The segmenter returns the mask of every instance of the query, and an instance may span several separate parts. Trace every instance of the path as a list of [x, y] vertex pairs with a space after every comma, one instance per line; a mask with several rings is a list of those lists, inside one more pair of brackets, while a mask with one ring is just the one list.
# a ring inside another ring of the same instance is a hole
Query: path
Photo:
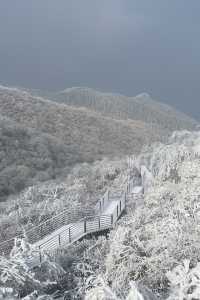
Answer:
[[[32, 243], [35, 255], [34, 257], [30, 257], [27, 263], [31, 265], [32, 267], [43, 261], [46, 252], [51, 255], [55, 255], [56, 251], [68, 246], [84, 237], [86, 235], [107, 230], [112, 229], [126, 208], [126, 202], [127, 196], [133, 189], [133, 179], [127, 178], [123, 184], [123, 187], [117, 192], [107, 191], [97, 204], [97, 210], [96, 215], [81, 220], [75, 223], [68, 223], [68, 214], [67, 210], [30, 230], [27, 234], [30, 243]], [[3, 244], [3, 250], [9, 250], [11, 245], [9, 240], [9, 243], [6, 249], [6, 243]], [[0, 253], [2, 250], [0, 247]]]
[[114, 227], [117, 221], [125, 210], [126, 206], [126, 198], [133, 188], [132, 181], [129, 179], [124, 182], [123, 191], [122, 189], [118, 194], [107, 191], [98, 204], [99, 208], [97, 215], [90, 217], [86, 218], [75, 223], [72, 223], [62, 226], [59, 228], [33, 244], [33, 247], [39, 252], [40, 256], [40, 262], [43, 258], [43, 253], [54, 254], [57, 250], [67, 246], [79, 240], [85, 236], [92, 233], [108, 230]]

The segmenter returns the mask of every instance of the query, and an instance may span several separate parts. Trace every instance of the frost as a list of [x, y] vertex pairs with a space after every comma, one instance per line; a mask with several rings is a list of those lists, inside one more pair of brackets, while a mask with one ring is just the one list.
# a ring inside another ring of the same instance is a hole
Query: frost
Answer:
[[[144, 190], [144, 201], [132, 211], [127, 211], [128, 215], [110, 235], [109, 248], [105, 256], [102, 273], [97, 276], [103, 276], [105, 282], [116, 296], [121, 300], [127, 299], [129, 293], [133, 299], [141, 297], [145, 299], [155, 299], [156, 296], [149, 296], [145, 298], [146, 289], [152, 290], [154, 295], [159, 295], [159, 299], [182, 300], [200, 299], [200, 268], [199, 264], [200, 258], [200, 169], [200, 157], [197, 150], [200, 145], [200, 132], [184, 132], [175, 132], [166, 144], [157, 144], [144, 149], [138, 158], [134, 158], [135, 166], [141, 173]], [[144, 287], [138, 291], [142, 296], [135, 296], [135, 290], [130, 293], [130, 284], [133, 280], [137, 285], [141, 282]], [[139, 195], [132, 195], [132, 201], [139, 201]], [[89, 259], [92, 266], [92, 258]]]

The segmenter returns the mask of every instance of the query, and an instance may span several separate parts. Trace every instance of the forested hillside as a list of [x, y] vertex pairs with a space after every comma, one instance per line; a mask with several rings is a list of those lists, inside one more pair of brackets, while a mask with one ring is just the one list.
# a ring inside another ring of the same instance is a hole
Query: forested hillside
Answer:
[[10, 193], [15, 193], [20, 191], [27, 186], [32, 185], [38, 182], [54, 179], [61, 174], [61, 172], [66, 166], [66, 171], [79, 160], [75, 153], [70, 152], [68, 147], [60, 140], [55, 137], [49, 135], [22, 125], [14, 121], [0, 115], [0, 201], [5, 200]]
[[[135, 160], [135, 168], [141, 171], [145, 167], [151, 176], [143, 176], [144, 195], [133, 195], [129, 200], [127, 214], [116, 229], [111, 233], [109, 242], [102, 240], [94, 244], [87, 253], [85, 260], [86, 266], [90, 265], [90, 276], [86, 289], [87, 293], [86, 299], [94, 300], [101, 296], [105, 299], [127, 300], [132, 299], [157, 299], [180, 300], [199, 299], [200, 284], [199, 280], [200, 274], [200, 267], [199, 263], [200, 253], [199, 230], [200, 216], [199, 211], [200, 187], [200, 132], [192, 133], [186, 132], [175, 132], [166, 144], [156, 144], [142, 152]], [[104, 253], [104, 259], [101, 258]]]
[[[0, 292], [6, 295], [20, 295], [32, 294], [27, 299], [38, 299], [39, 295], [43, 295], [44, 299], [53, 299], [53, 295], [59, 291], [60, 296], [66, 296], [70, 299], [105, 300], [130, 300], [134, 299], [147, 300], [183, 300], [199, 299], [200, 281], [199, 283], [200, 271], [199, 259], [200, 255], [199, 228], [200, 217], [199, 213], [200, 183], [199, 169], [200, 147], [200, 132], [175, 132], [166, 144], [158, 143], [144, 149], [138, 157], [134, 156], [130, 171], [125, 175], [127, 165], [124, 161], [112, 162], [109, 166], [108, 160], [93, 166], [90, 175], [94, 175], [92, 180], [83, 174], [88, 173], [88, 165], [74, 169], [71, 180], [79, 177], [79, 184], [84, 181], [88, 184], [95, 181], [100, 184], [102, 178], [107, 178], [111, 188], [116, 191], [123, 176], [128, 174], [134, 177], [136, 185], [142, 185], [144, 192], [132, 192], [127, 199], [127, 208], [126, 213], [107, 238], [103, 236], [96, 239], [85, 240], [70, 247], [56, 256], [56, 264], [48, 259], [33, 272], [25, 267], [26, 256], [31, 254], [32, 249], [25, 245], [17, 251], [17, 247], [11, 256], [10, 260], [5, 259], [0, 262], [0, 273], [7, 272], [7, 277], [0, 276], [1, 287]], [[39, 200], [35, 209], [42, 208], [42, 197], [45, 193], [35, 193], [32, 189], [21, 195], [20, 201], [29, 200], [31, 195], [33, 200], [35, 195], [39, 196]], [[58, 191], [64, 190], [69, 193], [77, 193], [78, 204], [84, 194], [82, 188], [66, 189], [58, 185]], [[49, 203], [57, 207], [65, 202], [61, 195], [58, 206], [55, 199], [51, 198]], [[17, 211], [13, 208], [13, 216], [10, 215], [8, 227], [12, 226], [13, 217], [17, 219]], [[29, 207], [27, 211], [31, 215], [35, 211]], [[16, 272], [10, 272], [9, 265], [13, 267]], [[44, 213], [49, 211], [48, 207], [44, 208]], [[23, 213], [18, 220], [22, 221]], [[98, 194], [97, 185], [94, 189]], [[1, 226], [5, 226], [1, 220]], [[113, 162], [113, 172], [111, 166]]]
[[144, 121], [134, 121], [114, 120], [108, 117], [104, 117], [89, 110], [76, 108], [62, 104], [58, 104], [54, 102], [31, 96], [30, 94], [16, 90], [8, 89], [10, 90], [0, 89], [0, 106], [1, 114], [8, 117], [24, 126], [30, 127], [51, 135], [63, 141], [74, 153], [78, 153], [81, 161], [93, 161], [105, 155], [118, 155], [127, 154], [133, 152], [138, 152], [144, 144], [157, 140], [162, 138], [163, 130], [153, 131]]
[[136, 121], [114, 120], [109, 117], [105, 117], [95, 112], [82, 108], [77, 108], [42, 99], [20, 90], [0, 87], [0, 113], [2, 116], [0, 119], [1, 137], [0, 186], [0, 190], [1, 200], [11, 194], [19, 191], [28, 185], [45, 180], [54, 179], [59, 176], [66, 175], [71, 167], [78, 163], [85, 162], [90, 162], [107, 157], [119, 157], [133, 152], [138, 153], [144, 144], [148, 144], [154, 141], [162, 139], [165, 137], [163, 130], [154, 130], [142, 121]]
[[71, 105], [74, 105], [80, 107], [86, 107], [93, 110], [97, 111], [105, 115], [110, 116], [116, 119], [128, 119], [139, 120], [143, 121], [147, 123], [154, 128], [158, 128], [163, 130], [166, 132], [170, 132], [174, 130], [189, 129], [194, 129], [197, 123], [195, 120], [167, 105], [156, 101], [152, 99], [149, 95], [144, 93], [139, 95], [135, 97], [127, 97], [119, 94], [105, 93], [100, 92], [93, 89], [85, 88], [70, 88], [54, 94], [49, 93], [49, 97], [54, 100]]
[[146, 94], [133, 98], [129, 98], [119, 95], [103, 94], [90, 89], [76, 88], [69, 89], [57, 94], [57, 102], [34, 96], [26, 91], [14, 88], [8, 88], [0, 86], [0, 136], [1, 140], [0, 173], [0, 199], [5, 199], [9, 194], [19, 192], [25, 187], [35, 183], [65, 176], [74, 165], [83, 162], [92, 162], [107, 157], [120, 157], [133, 153], [138, 154], [142, 147], [156, 141], [165, 141], [170, 132], [177, 128], [185, 128], [190, 129], [196, 127], [196, 122], [171, 108], [153, 101]]

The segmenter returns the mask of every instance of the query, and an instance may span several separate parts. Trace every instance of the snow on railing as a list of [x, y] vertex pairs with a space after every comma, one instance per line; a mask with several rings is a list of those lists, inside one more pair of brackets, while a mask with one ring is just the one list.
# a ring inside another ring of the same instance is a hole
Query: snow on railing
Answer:
[[42, 261], [43, 254], [47, 253], [52, 254], [57, 251], [58, 248], [65, 247], [79, 240], [85, 236], [85, 235], [97, 232], [104, 231], [108, 230], [114, 227], [115, 224], [125, 209], [126, 205], [126, 193], [124, 193], [121, 199], [116, 202], [111, 214], [102, 215], [86, 218], [83, 220], [76, 223], [70, 224], [66, 226], [60, 231], [52, 235], [43, 241], [36, 242], [35, 248], [39, 250], [40, 262]]
[[[110, 191], [108, 190], [98, 202], [96, 206], [97, 211], [97, 215], [90, 217], [88, 217], [75, 223], [69, 224], [68, 212], [67, 210], [34, 227], [26, 232], [28, 239], [31, 244], [38, 244], [38, 249], [42, 250], [54, 248], [54, 246], [59, 247], [65, 244], [65, 245], [70, 244], [78, 240], [83, 236], [89, 233], [100, 231], [112, 228], [126, 208], [126, 196], [131, 190], [133, 186], [133, 182], [128, 175], [123, 184], [124, 187], [121, 191], [121, 196], [115, 200], [116, 204], [112, 212], [113, 213], [104, 214], [108, 206], [111, 201], [112, 196]], [[15, 238], [19, 238], [23, 237], [23, 233], [9, 240], [0, 243], [0, 255], [8, 255], [13, 247]], [[45, 238], [52, 233], [58, 231], [56, 230], [61, 229], [58, 234], [52, 234], [50, 238], [46, 240]], [[129, 160], [129, 168], [132, 166]]]

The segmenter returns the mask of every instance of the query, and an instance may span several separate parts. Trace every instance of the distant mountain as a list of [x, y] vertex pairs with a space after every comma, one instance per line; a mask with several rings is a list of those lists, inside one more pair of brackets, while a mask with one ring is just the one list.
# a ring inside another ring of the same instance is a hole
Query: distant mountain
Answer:
[[[22, 189], [33, 182], [53, 179], [60, 175], [62, 171], [66, 173], [69, 169], [77, 163], [86, 162], [91, 162], [106, 157], [121, 156], [133, 153], [138, 153], [144, 144], [149, 144], [153, 141], [159, 140], [165, 133], [161, 130], [153, 130], [146, 124], [142, 121], [124, 120], [115, 120], [84, 108], [78, 108], [47, 100], [40, 97], [33, 96], [27, 92], [16, 89], [0, 87], [0, 140], [1, 144], [0, 161], [0, 193], [2, 196]], [[14, 184], [15, 179], [20, 181], [21, 176], [23, 182]]]
[[[83, 162], [90, 162], [107, 157], [118, 157], [135, 153], [139, 153], [142, 147], [155, 141], [163, 141], [173, 129], [185, 128], [190, 129], [195, 127], [196, 122], [182, 114], [175, 111], [167, 106], [155, 102], [146, 95], [129, 98], [120, 95], [106, 94], [100, 93], [91, 89], [77, 88], [68, 89], [56, 94], [48, 94], [54, 101], [39, 97], [17, 88], [8, 88], [0, 86], [0, 200], [13, 193], [37, 182], [56, 178], [68, 173], [75, 164]], [[31, 93], [40, 94], [39, 90]]]
[[57, 93], [48, 93], [48, 97], [56, 101], [70, 105], [80, 107], [85, 107], [98, 112], [104, 115], [117, 119], [126, 119], [139, 120], [150, 124], [154, 128], [159, 128], [169, 133], [175, 130], [186, 129], [194, 129], [198, 123], [195, 120], [167, 105], [153, 100], [148, 94], [144, 93], [134, 97], [127, 97], [119, 94], [103, 93], [90, 88], [76, 87], [72, 88], [69, 88]]
[[143, 145], [159, 138], [163, 131], [152, 132], [148, 125], [141, 121], [126, 120], [114, 120], [109, 117], [105, 117], [99, 114], [84, 108], [78, 108], [58, 103], [33, 96], [28, 93], [13, 89], [0, 89], [0, 113], [8, 117], [24, 126], [33, 128], [62, 140], [65, 144], [72, 147], [73, 153], [79, 153], [80, 161], [88, 161], [100, 158], [105, 155], [106, 156], [121, 155], [139, 151]]

